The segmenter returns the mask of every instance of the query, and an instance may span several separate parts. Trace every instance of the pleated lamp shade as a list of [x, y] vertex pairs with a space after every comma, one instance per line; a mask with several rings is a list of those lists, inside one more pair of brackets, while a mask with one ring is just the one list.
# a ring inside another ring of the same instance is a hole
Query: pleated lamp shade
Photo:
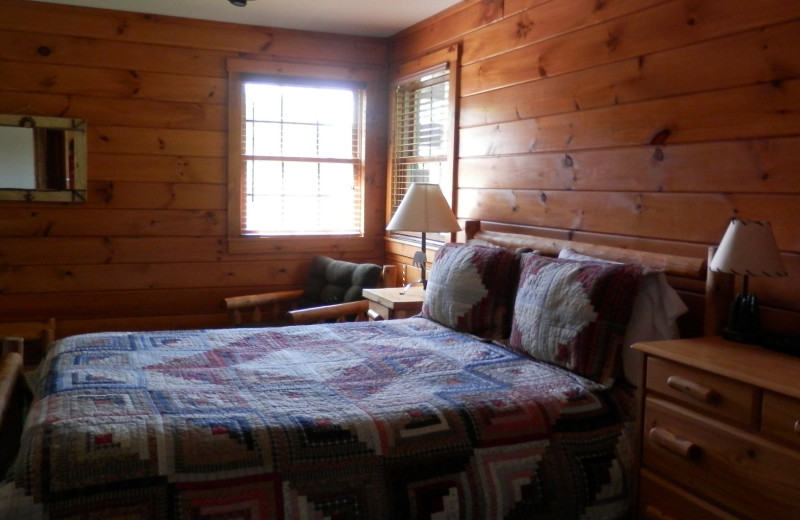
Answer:
[[755, 276], [781, 277], [787, 274], [769, 222], [751, 220], [747, 221], [732, 219], [708, 268], [713, 271], [740, 275]]
[[455, 232], [461, 229], [438, 184], [428, 183], [413, 183], [401, 202], [398, 208], [386, 228], [390, 231], [438, 232]]

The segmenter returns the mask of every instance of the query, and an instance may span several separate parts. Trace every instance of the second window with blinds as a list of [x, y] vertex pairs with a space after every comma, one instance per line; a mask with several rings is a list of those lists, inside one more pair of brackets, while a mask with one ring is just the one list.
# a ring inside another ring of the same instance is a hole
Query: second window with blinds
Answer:
[[[455, 116], [455, 101], [457, 93], [457, 47], [451, 47], [427, 56], [422, 60], [396, 67], [392, 74], [393, 78], [392, 114], [390, 158], [389, 203], [387, 221], [391, 219], [413, 182], [437, 183], [454, 210]], [[395, 237], [412, 239], [417, 234], [408, 232], [392, 232]], [[446, 237], [434, 233], [428, 235], [428, 239], [443, 241]]]

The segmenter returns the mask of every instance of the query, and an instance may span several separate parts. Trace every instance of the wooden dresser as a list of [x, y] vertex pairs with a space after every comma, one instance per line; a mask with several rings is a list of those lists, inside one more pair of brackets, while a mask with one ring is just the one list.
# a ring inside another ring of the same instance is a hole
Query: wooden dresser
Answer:
[[642, 343], [633, 346], [644, 353], [644, 395], [641, 434], [641, 461], [637, 519], [777, 519], [800, 519], [800, 359], [754, 346], [727, 342], [718, 337]]

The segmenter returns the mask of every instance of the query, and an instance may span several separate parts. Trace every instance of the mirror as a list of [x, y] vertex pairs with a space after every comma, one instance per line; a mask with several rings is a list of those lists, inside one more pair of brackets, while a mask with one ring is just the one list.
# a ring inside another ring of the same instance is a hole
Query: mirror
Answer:
[[87, 152], [86, 123], [82, 119], [19, 115], [0, 115], [0, 200], [64, 202], [85, 202], [87, 191]]

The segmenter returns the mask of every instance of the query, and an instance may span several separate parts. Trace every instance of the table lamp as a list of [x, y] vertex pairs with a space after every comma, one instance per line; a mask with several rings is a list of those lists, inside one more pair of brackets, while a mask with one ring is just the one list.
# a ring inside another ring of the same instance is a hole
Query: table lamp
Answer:
[[725, 339], [745, 343], [758, 343], [761, 337], [761, 330], [757, 297], [748, 291], [748, 277], [753, 276], [783, 277], [787, 275], [769, 222], [732, 219], [709, 266], [711, 271], [743, 276], [742, 290], [732, 303], [727, 322], [721, 334]]
[[426, 274], [426, 232], [455, 232], [461, 229], [438, 184], [416, 182], [411, 185], [386, 228], [389, 231], [398, 231], [421, 232], [421, 251], [414, 253], [413, 264], [421, 270], [421, 279], [406, 286], [407, 287], [416, 283], [422, 283], [424, 289], [427, 285]]

